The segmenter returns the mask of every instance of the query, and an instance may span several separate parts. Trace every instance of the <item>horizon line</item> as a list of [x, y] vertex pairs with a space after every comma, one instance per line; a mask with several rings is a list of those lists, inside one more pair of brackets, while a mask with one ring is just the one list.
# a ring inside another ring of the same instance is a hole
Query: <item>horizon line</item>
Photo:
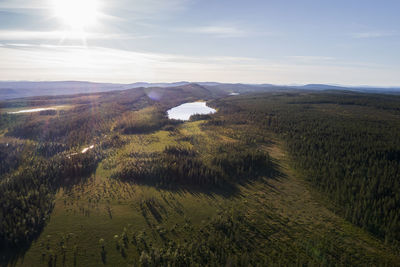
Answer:
[[163, 84], [186, 83], [190, 84], [211, 83], [223, 84], [240, 85], [240, 84], [245, 85], [260, 86], [267, 85], [274, 86], [297, 87], [315, 85], [326, 86], [330, 86], [348, 88], [370, 88], [393, 89], [400, 89], [400, 85], [383, 86], [381, 85], [368, 85], [364, 84], [358, 85], [350, 85], [330, 83], [302, 83], [282, 84], [278, 84], [266, 82], [260, 83], [233, 82], [204, 81], [195, 81], [197, 82], [189, 81], [184, 81], [186, 80], [169, 82], [162, 81], [154, 82], [138, 81], [126, 83], [116, 82], [104, 82], [89, 80], [0, 80], [0, 83], [12, 82], [21, 83], [26, 82], [37, 83], [41, 83], [60, 82], [58, 83], [66, 82], [64, 83], [71, 82], [91, 83], [96, 84], [105, 84], [124, 85], [128, 85], [140, 83], [153, 84]]

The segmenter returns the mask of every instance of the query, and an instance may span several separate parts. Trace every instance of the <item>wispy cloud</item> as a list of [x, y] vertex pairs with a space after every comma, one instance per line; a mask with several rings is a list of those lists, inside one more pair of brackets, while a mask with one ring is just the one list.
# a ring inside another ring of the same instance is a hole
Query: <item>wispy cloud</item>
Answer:
[[299, 61], [308, 63], [323, 62], [330, 61], [334, 61], [335, 59], [334, 57], [324, 56], [301, 56], [297, 55], [299, 56], [287, 56], [288, 59], [291, 59]]
[[36, 0], [24, 1], [26, 0], [3, 0], [1, 1], [0, 2], [0, 9], [43, 9], [50, 8], [51, 4], [51, 2], [50, 1]]
[[169, 1], [161, 0], [134, 0], [136, 1], [128, 0], [120, 0], [118, 6], [127, 10], [137, 13], [146, 14], [152, 14], [164, 12], [180, 11], [185, 9], [194, 0], [167, 0]]
[[369, 31], [365, 32], [360, 32], [352, 34], [352, 37], [358, 39], [363, 39], [378, 38], [389, 37], [398, 36], [399, 34], [398, 32], [394, 31]]
[[281, 33], [279, 34], [271, 32], [254, 30], [252, 28], [251, 30], [243, 27], [239, 27], [234, 25], [229, 25], [211, 24], [213, 25], [208, 25], [194, 26], [178, 28], [172, 30], [176, 31], [189, 34], [202, 34], [211, 36], [219, 38], [233, 38], [261, 36], [278, 36], [283, 34]]
[[6, 41], [15, 40], [64, 40], [62, 39], [79, 40], [84, 39], [101, 40], [106, 39], [117, 40], [140, 39], [148, 38], [151, 36], [136, 36], [132, 34], [126, 34], [104, 33], [89, 32], [71, 31], [37, 31], [15, 30], [0, 30], [0, 40]]
[[179, 80], [179, 77], [191, 80], [206, 80], [206, 76], [216, 78], [228, 66], [236, 66], [240, 69], [247, 64], [253, 64], [251, 59], [228, 57], [213, 57], [207, 58], [168, 54], [145, 53], [100, 47], [68, 46], [20, 44], [8, 44], [0, 48], [0, 79], [29, 80], [57, 80], [74, 79], [83, 80], [124, 82], [139, 81], [172, 81]]
[[[42, 45], [22, 44], [0, 46], [0, 80], [88, 80], [104, 82], [126, 82], [145, 81], [152, 82], [185, 80], [194, 81], [214, 80], [223, 82], [272, 83], [280, 84], [295, 83], [330, 83], [353, 84], [355, 80], [362, 84], [381, 85], [400, 85], [400, 80], [397, 75], [398, 69], [385, 66], [360, 66], [316, 63], [312, 64], [294, 64], [290, 62], [274, 62], [263, 59], [240, 57], [197, 57], [174, 54], [147, 53], [99, 47]], [[378, 81], [386, 81], [384, 84]]]
[[200, 27], [196, 27], [186, 28], [182, 29], [182, 31], [190, 33], [203, 34], [207, 34], [219, 37], [227, 37], [225, 38], [234, 37], [243, 37], [247, 35], [246, 31], [243, 30], [235, 27], [221, 26], [204, 26]]

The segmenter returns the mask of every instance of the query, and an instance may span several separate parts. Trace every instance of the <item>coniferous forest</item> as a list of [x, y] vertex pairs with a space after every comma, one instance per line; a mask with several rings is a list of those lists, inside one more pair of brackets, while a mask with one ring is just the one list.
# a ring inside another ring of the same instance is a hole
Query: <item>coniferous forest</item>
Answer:
[[[31, 266], [291, 266], [398, 266], [400, 261], [400, 96], [339, 91], [316, 91], [284, 90], [260, 93], [252, 92], [231, 96], [222, 91], [192, 84], [170, 88], [142, 88], [102, 93], [17, 99], [0, 102], [0, 265]], [[207, 105], [217, 110], [214, 114], [194, 115], [187, 121], [168, 119], [167, 110], [183, 103], [199, 100], [207, 101]], [[61, 106], [53, 111], [18, 114], [7, 113], [14, 110], [42, 106]], [[149, 97], [155, 92], [163, 96], [159, 100]]]
[[400, 98], [391, 96], [330, 93], [318, 93], [309, 95], [290, 95], [274, 96], [273, 100], [284, 101], [281, 105], [266, 106], [263, 100], [233, 101], [227, 111], [251, 107], [251, 111], [244, 114], [246, 120], [254, 121], [282, 137], [293, 161], [293, 165], [315, 187], [334, 201], [336, 211], [353, 223], [382, 238], [397, 245], [400, 240], [400, 167], [400, 122], [397, 118], [400, 114]]

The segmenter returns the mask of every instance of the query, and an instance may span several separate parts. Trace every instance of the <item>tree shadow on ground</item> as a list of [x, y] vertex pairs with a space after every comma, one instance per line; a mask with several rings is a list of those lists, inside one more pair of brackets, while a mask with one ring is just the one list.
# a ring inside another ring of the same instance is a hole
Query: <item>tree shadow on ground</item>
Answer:
[[[38, 227], [35, 232], [32, 236], [30, 236], [29, 240], [23, 243], [23, 242], [18, 243], [18, 245], [12, 245], [14, 246], [0, 244], [0, 266], [16, 266], [19, 260], [24, 261], [24, 256], [31, 246], [40, 236], [48, 221], [46, 221]], [[75, 185], [79, 183], [86, 182], [93, 173], [95, 169], [91, 173], [80, 177], [76, 177], [60, 179], [58, 183], [53, 185], [51, 188], [50, 193], [53, 197], [53, 202], [56, 194], [61, 188], [67, 192], [69, 192]], [[47, 214], [51, 214], [54, 207], [54, 201], [51, 207]]]
[[126, 181], [134, 184], [150, 186], [160, 190], [168, 191], [182, 196], [188, 193], [195, 196], [203, 196], [205, 195], [213, 199], [216, 195], [221, 196], [226, 198], [235, 197], [240, 193], [240, 186], [248, 186], [258, 181], [263, 181], [269, 185], [268, 180], [276, 180], [283, 179], [287, 176], [280, 171], [280, 167], [279, 162], [274, 160], [270, 164], [268, 172], [260, 172], [255, 175], [249, 176], [236, 177], [233, 179], [227, 179], [219, 184], [214, 185], [204, 184], [176, 183], [161, 185], [157, 181], [151, 180], [144, 180]]

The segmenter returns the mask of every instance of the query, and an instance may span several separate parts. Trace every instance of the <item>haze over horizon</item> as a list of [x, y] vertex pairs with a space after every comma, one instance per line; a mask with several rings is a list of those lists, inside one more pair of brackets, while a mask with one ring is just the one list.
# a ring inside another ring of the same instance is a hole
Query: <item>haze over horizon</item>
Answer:
[[27, 3], [20, 0], [0, 0], [0, 80], [60, 81], [73, 80], [119, 83], [148, 82], [211, 81], [235, 83], [308, 84], [313, 83], [353, 85], [387, 86], [391, 87], [400, 86], [400, 54], [398, 50], [400, 43], [400, 19], [397, 14], [400, 7], [400, 2], [392, 0], [381, 3], [372, 0], [364, 1], [359, 0], [323, 2], [315, 0], [293, 1], [243, 1], [155, 0], [116, 1], [94, 0], [34, 0]]

